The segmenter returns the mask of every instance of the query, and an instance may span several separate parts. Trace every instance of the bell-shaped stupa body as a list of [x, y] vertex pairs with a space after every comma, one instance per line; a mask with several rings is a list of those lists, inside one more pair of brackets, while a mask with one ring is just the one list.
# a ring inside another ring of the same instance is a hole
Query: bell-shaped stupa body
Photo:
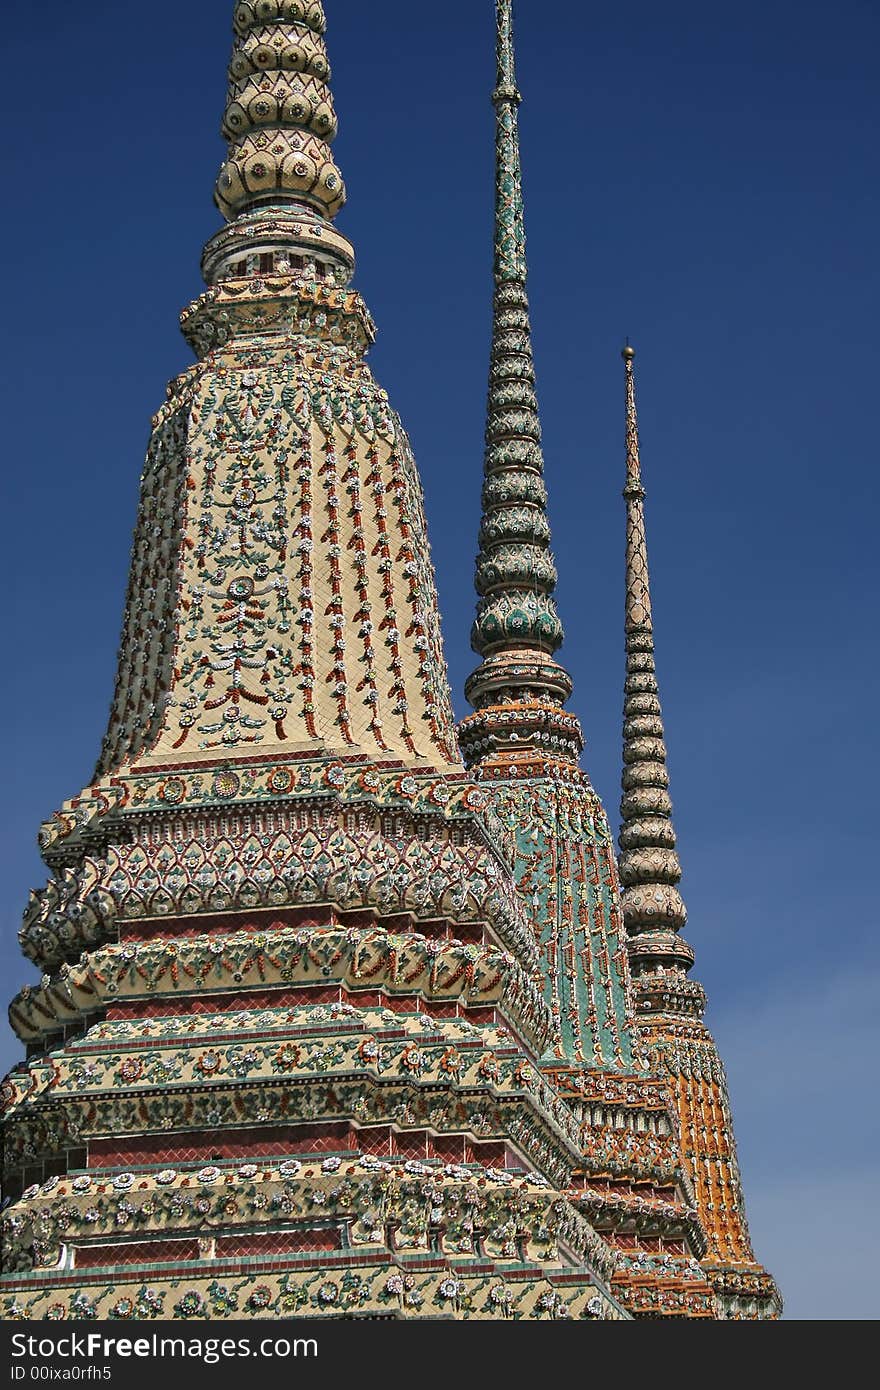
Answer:
[[21, 944], [43, 976], [14, 999], [10, 1017], [29, 1054], [6, 1080], [3, 1314], [11, 1318], [391, 1316], [421, 1318], [628, 1317], [611, 1286], [615, 1254], [569, 1195], [581, 1163], [581, 1119], [537, 1065], [559, 1032], [543, 991], [539, 945], [485, 792], [466, 775], [456, 748], [418, 476], [402, 426], [364, 361], [374, 326], [351, 282], [353, 249], [333, 224], [344, 190], [329, 147], [335, 128], [321, 4], [302, 0], [238, 3], [218, 203], [228, 222], [205, 248], [206, 293], [183, 313], [183, 329], [199, 360], [173, 383], [155, 422], [144, 476], [113, 710], [93, 784], [45, 825], [40, 844], [53, 878], [31, 898]]

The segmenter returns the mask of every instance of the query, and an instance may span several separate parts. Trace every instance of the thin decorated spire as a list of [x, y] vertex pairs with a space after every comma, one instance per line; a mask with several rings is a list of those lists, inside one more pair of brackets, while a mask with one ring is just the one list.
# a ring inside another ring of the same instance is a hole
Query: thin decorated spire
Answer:
[[576, 762], [584, 743], [577, 719], [561, 711], [573, 688], [569, 675], [553, 658], [563, 639], [563, 629], [553, 598], [558, 574], [549, 547], [550, 535], [526, 282], [524, 211], [518, 123], [521, 95], [516, 85], [512, 0], [496, 0], [497, 34], [497, 79], [493, 97], [496, 115], [496, 146], [493, 325], [481, 528], [475, 583], [480, 597], [470, 643], [483, 661], [466, 683], [465, 693], [476, 713], [464, 720], [459, 733], [465, 761], [471, 766], [489, 756], [512, 756], [532, 750]]
[[496, 205], [495, 228], [495, 281], [526, 281], [524, 208], [517, 111], [522, 99], [516, 80], [512, 6], [512, 0], [498, 0], [496, 7], [497, 27], [497, 77], [492, 99], [496, 112]]
[[653, 1065], [667, 1077], [677, 1113], [682, 1155], [708, 1244], [702, 1263], [717, 1295], [723, 1318], [778, 1317], [782, 1305], [773, 1278], [755, 1261], [746, 1219], [726, 1078], [713, 1037], [702, 1020], [707, 1000], [702, 986], [687, 976], [694, 963], [694, 951], [680, 935], [688, 914], [677, 886], [681, 878], [669, 791], [667, 755], [655, 667], [654, 642], [634, 374], [634, 350], [627, 344], [623, 351], [626, 391], [626, 673], [623, 742], [624, 770], [619, 864], [633, 1003]]
[[624, 767], [619, 869], [623, 888], [622, 901], [636, 1004], [640, 1014], [658, 1011], [701, 1017], [706, 1000], [701, 986], [685, 978], [694, 961], [693, 949], [678, 935], [686, 922], [686, 908], [677, 887], [681, 877], [669, 792], [667, 754], [655, 666], [653, 626], [634, 375], [634, 349], [627, 345], [623, 351], [626, 387], [626, 483], [624, 491], [627, 513], [626, 564], [626, 672], [623, 740]]

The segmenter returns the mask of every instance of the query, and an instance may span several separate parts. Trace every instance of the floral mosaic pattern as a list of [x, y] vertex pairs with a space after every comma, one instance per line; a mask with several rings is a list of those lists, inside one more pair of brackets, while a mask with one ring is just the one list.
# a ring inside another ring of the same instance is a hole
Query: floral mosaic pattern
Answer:
[[214, 838], [207, 826], [201, 835], [184, 843], [169, 837], [159, 843], [109, 846], [102, 861], [86, 858], [81, 868], [32, 897], [23, 934], [29, 953], [50, 965], [108, 937], [125, 922], [222, 912], [330, 904], [342, 911], [369, 910], [463, 924], [485, 922], [498, 939], [530, 967], [537, 965], [537, 949], [528, 916], [501, 862], [476, 839], [458, 845], [441, 833], [430, 839], [403, 839], [370, 831], [338, 829], [338, 818], [323, 817], [323, 829], [296, 832], [291, 826], [245, 837]]
[[482, 1263], [478, 1272], [456, 1263], [454, 1275], [445, 1271], [415, 1272], [383, 1263], [375, 1267], [359, 1265], [357, 1270], [332, 1268], [304, 1275], [296, 1273], [210, 1276], [193, 1273], [185, 1278], [155, 1279], [149, 1284], [120, 1278], [88, 1292], [73, 1293], [62, 1284], [51, 1294], [21, 1289], [4, 1300], [3, 1315], [8, 1319], [177, 1319], [334, 1317], [373, 1314], [449, 1320], [480, 1318], [515, 1320], [621, 1319], [626, 1316], [619, 1302], [602, 1293], [584, 1270], [583, 1282], [573, 1286], [560, 1275], [558, 1285], [543, 1274], [512, 1280], [504, 1268], [486, 1273]]
[[243, 1230], [308, 1230], [318, 1214], [327, 1227], [344, 1224], [349, 1242], [358, 1247], [386, 1246], [389, 1227], [394, 1233], [392, 1245], [397, 1252], [436, 1250], [445, 1255], [482, 1254], [488, 1259], [544, 1264], [561, 1263], [560, 1241], [584, 1261], [595, 1263], [599, 1278], [608, 1278], [615, 1268], [614, 1258], [575, 1209], [526, 1176], [473, 1167], [447, 1167], [416, 1161], [397, 1163], [362, 1157], [328, 1158], [320, 1163], [291, 1159], [276, 1168], [250, 1164], [179, 1171], [86, 1175], [28, 1192], [21, 1207], [5, 1217], [4, 1238], [9, 1257], [28, 1269], [34, 1261], [47, 1267], [57, 1263], [62, 1249], [114, 1238], [120, 1227], [129, 1227], [141, 1237], [209, 1231], [229, 1237], [239, 1227]]
[[[321, 363], [307, 345], [293, 349], [283, 336], [276, 348], [212, 355], [185, 387], [185, 500], [176, 549], [152, 525], [152, 493], [145, 487], [135, 553], [148, 552], [144, 564], [167, 566], [162, 582], [138, 591], [141, 622], [164, 634], [164, 614], [173, 608], [175, 620], [174, 664], [151, 701], [162, 718], [147, 751], [165, 758], [308, 742], [430, 759], [437, 766], [458, 761], [436, 608], [420, 487], [406, 437], [366, 366], [354, 356]], [[120, 685], [102, 766], [105, 773], [117, 766], [120, 753], [144, 749], [133, 704], [143, 676], [142, 647], [126, 631], [120, 662]]]
[[224, 215], [231, 218], [258, 198], [281, 201], [294, 196], [333, 218], [345, 202], [345, 190], [340, 171], [331, 158], [330, 145], [336, 133], [336, 119], [328, 83], [330, 71], [323, 35], [326, 23], [321, 3], [286, 5], [269, 3], [237, 5], [235, 13], [235, 44], [229, 68], [229, 96], [222, 129], [229, 143], [228, 155], [217, 180], [215, 199]]
[[91, 953], [83, 964], [65, 968], [38, 990], [27, 988], [13, 1004], [10, 1016], [24, 1037], [33, 1037], [53, 1022], [56, 1028], [80, 1016], [105, 1007], [112, 1001], [210, 993], [218, 989], [302, 983], [339, 983], [352, 990], [381, 988], [390, 992], [436, 1000], [453, 999], [472, 1004], [500, 1003], [524, 1036], [541, 1045], [549, 1036], [550, 1024], [538, 988], [514, 957], [496, 947], [426, 939], [418, 935], [394, 935], [382, 929], [348, 929], [330, 926], [325, 928], [257, 930], [115, 945]]

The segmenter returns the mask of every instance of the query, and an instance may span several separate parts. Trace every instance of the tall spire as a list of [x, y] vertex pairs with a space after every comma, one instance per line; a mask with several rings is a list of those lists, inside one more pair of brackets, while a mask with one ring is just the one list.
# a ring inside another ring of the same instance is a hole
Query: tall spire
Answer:
[[693, 950], [679, 935], [688, 915], [677, 886], [681, 877], [668, 785], [667, 754], [655, 666], [653, 626], [644, 513], [645, 490], [642, 483], [633, 363], [636, 352], [628, 344], [623, 351], [626, 385], [626, 485], [623, 492], [627, 509], [626, 577], [626, 645], [627, 657], [624, 715], [624, 761], [619, 870], [623, 887], [622, 900], [636, 1003], [640, 1013], [656, 1010], [701, 1017], [706, 1002], [702, 987], [684, 978], [694, 962]]
[[668, 786], [667, 756], [655, 668], [653, 627], [634, 378], [634, 350], [627, 344], [623, 351], [626, 389], [626, 671], [623, 742], [624, 769], [619, 866], [633, 997], [642, 1036], [655, 1067], [668, 1081], [677, 1114], [683, 1161], [693, 1183], [694, 1199], [708, 1241], [702, 1264], [717, 1297], [722, 1318], [778, 1317], [782, 1305], [773, 1279], [755, 1260], [747, 1225], [726, 1076], [712, 1034], [702, 1020], [707, 1000], [701, 984], [686, 978], [695, 960], [692, 948], [679, 936], [688, 915], [677, 887], [681, 877]]
[[576, 762], [584, 743], [576, 718], [561, 711], [573, 688], [569, 675], [553, 658], [564, 637], [553, 596], [558, 576], [549, 547], [550, 536], [526, 284], [524, 213], [518, 127], [520, 96], [515, 77], [512, 0], [496, 0], [497, 34], [497, 81], [493, 96], [496, 115], [496, 183], [494, 275], [495, 285], [482, 518], [475, 583], [480, 597], [470, 643], [483, 660], [466, 684], [465, 693], [476, 713], [463, 721], [459, 734], [465, 761], [470, 765], [489, 755], [514, 756], [529, 749]]

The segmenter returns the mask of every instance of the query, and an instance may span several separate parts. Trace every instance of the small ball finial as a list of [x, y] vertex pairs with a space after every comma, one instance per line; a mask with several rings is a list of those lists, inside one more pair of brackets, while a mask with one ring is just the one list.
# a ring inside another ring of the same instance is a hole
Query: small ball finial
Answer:
[[632, 361], [635, 356], [635, 349], [631, 346], [628, 341], [622, 351], [622, 358], [626, 361]]

